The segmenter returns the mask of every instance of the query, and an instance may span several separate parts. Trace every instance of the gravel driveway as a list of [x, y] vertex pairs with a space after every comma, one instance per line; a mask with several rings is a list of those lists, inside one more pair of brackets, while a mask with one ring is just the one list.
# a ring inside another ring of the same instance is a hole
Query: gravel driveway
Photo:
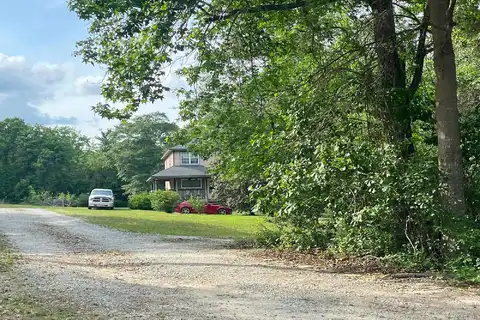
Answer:
[[23, 255], [18, 269], [30, 283], [32, 290], [36, 290], [47, 300], [69, 304], [99, 319], [269, 319], [480, 319], [480, 296], [478, 291], [454, 289], [427, 281], [387, 281], [359, 276], [335, 274], [289, 267], [278, 263], [256, 260], [243, 251], [225, 249], [225, 241], [135, 234], [117, 231], [84, 222], [78, 219], [38, 209], [0, 209], [0, 232], [5, 234]]

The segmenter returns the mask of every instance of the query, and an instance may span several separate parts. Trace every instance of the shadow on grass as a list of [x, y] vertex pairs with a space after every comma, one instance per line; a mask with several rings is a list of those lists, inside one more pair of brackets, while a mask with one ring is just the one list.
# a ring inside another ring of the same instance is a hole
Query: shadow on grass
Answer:
[[[177, 219], [170, 219], [158, 220], [112, 216], [80, 215], [76, 214], [72, 216], [88, 221], [88, 222], [125, 231], [164, 235], [187, 236], [213, 237], [220, 238], [233, 238], [237, 239], [254, 237], [256, 229], [246, 230], [243, 228], [236, 228], [234, 224], [230, 226], [219, 225], [214, 222], [210, 223], [203, 221], [189, 221]], [[252, 228], [256, 228], [254, 225]]]

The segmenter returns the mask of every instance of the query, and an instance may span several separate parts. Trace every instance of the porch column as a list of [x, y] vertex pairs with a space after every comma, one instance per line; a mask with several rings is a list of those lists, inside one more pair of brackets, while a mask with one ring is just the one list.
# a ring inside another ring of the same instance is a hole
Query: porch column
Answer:
[[205, 183], [204, 184], [205, 199], [208, 203], [209, 193], [209, 180], [208, 178], [204, 178]]

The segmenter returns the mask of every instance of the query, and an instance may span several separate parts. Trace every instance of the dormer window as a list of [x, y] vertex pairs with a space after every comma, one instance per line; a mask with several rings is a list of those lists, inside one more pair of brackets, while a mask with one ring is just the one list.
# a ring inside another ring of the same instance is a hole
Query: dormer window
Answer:
[[181, 164], [184, 165], [195, 165], [199, 164], [199, 156], [194, 154], [190, 152], [182, 152], [181, 155]]

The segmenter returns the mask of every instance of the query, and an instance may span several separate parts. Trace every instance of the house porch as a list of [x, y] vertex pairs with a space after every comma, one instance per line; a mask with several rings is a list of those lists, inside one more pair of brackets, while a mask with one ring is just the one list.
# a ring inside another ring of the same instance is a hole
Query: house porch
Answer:
[[177, 192], [180, 196], [182, 200], [186, 200], [192, 196], [204, 199], [207, 201], [211, 198], [211, 189], [210, 178], [206, 177], [200, 177], [198, 178], [180, 178], [160, 179], [156, 179], [152, 181], [152, 192], [159, 190], [173, 190]]

